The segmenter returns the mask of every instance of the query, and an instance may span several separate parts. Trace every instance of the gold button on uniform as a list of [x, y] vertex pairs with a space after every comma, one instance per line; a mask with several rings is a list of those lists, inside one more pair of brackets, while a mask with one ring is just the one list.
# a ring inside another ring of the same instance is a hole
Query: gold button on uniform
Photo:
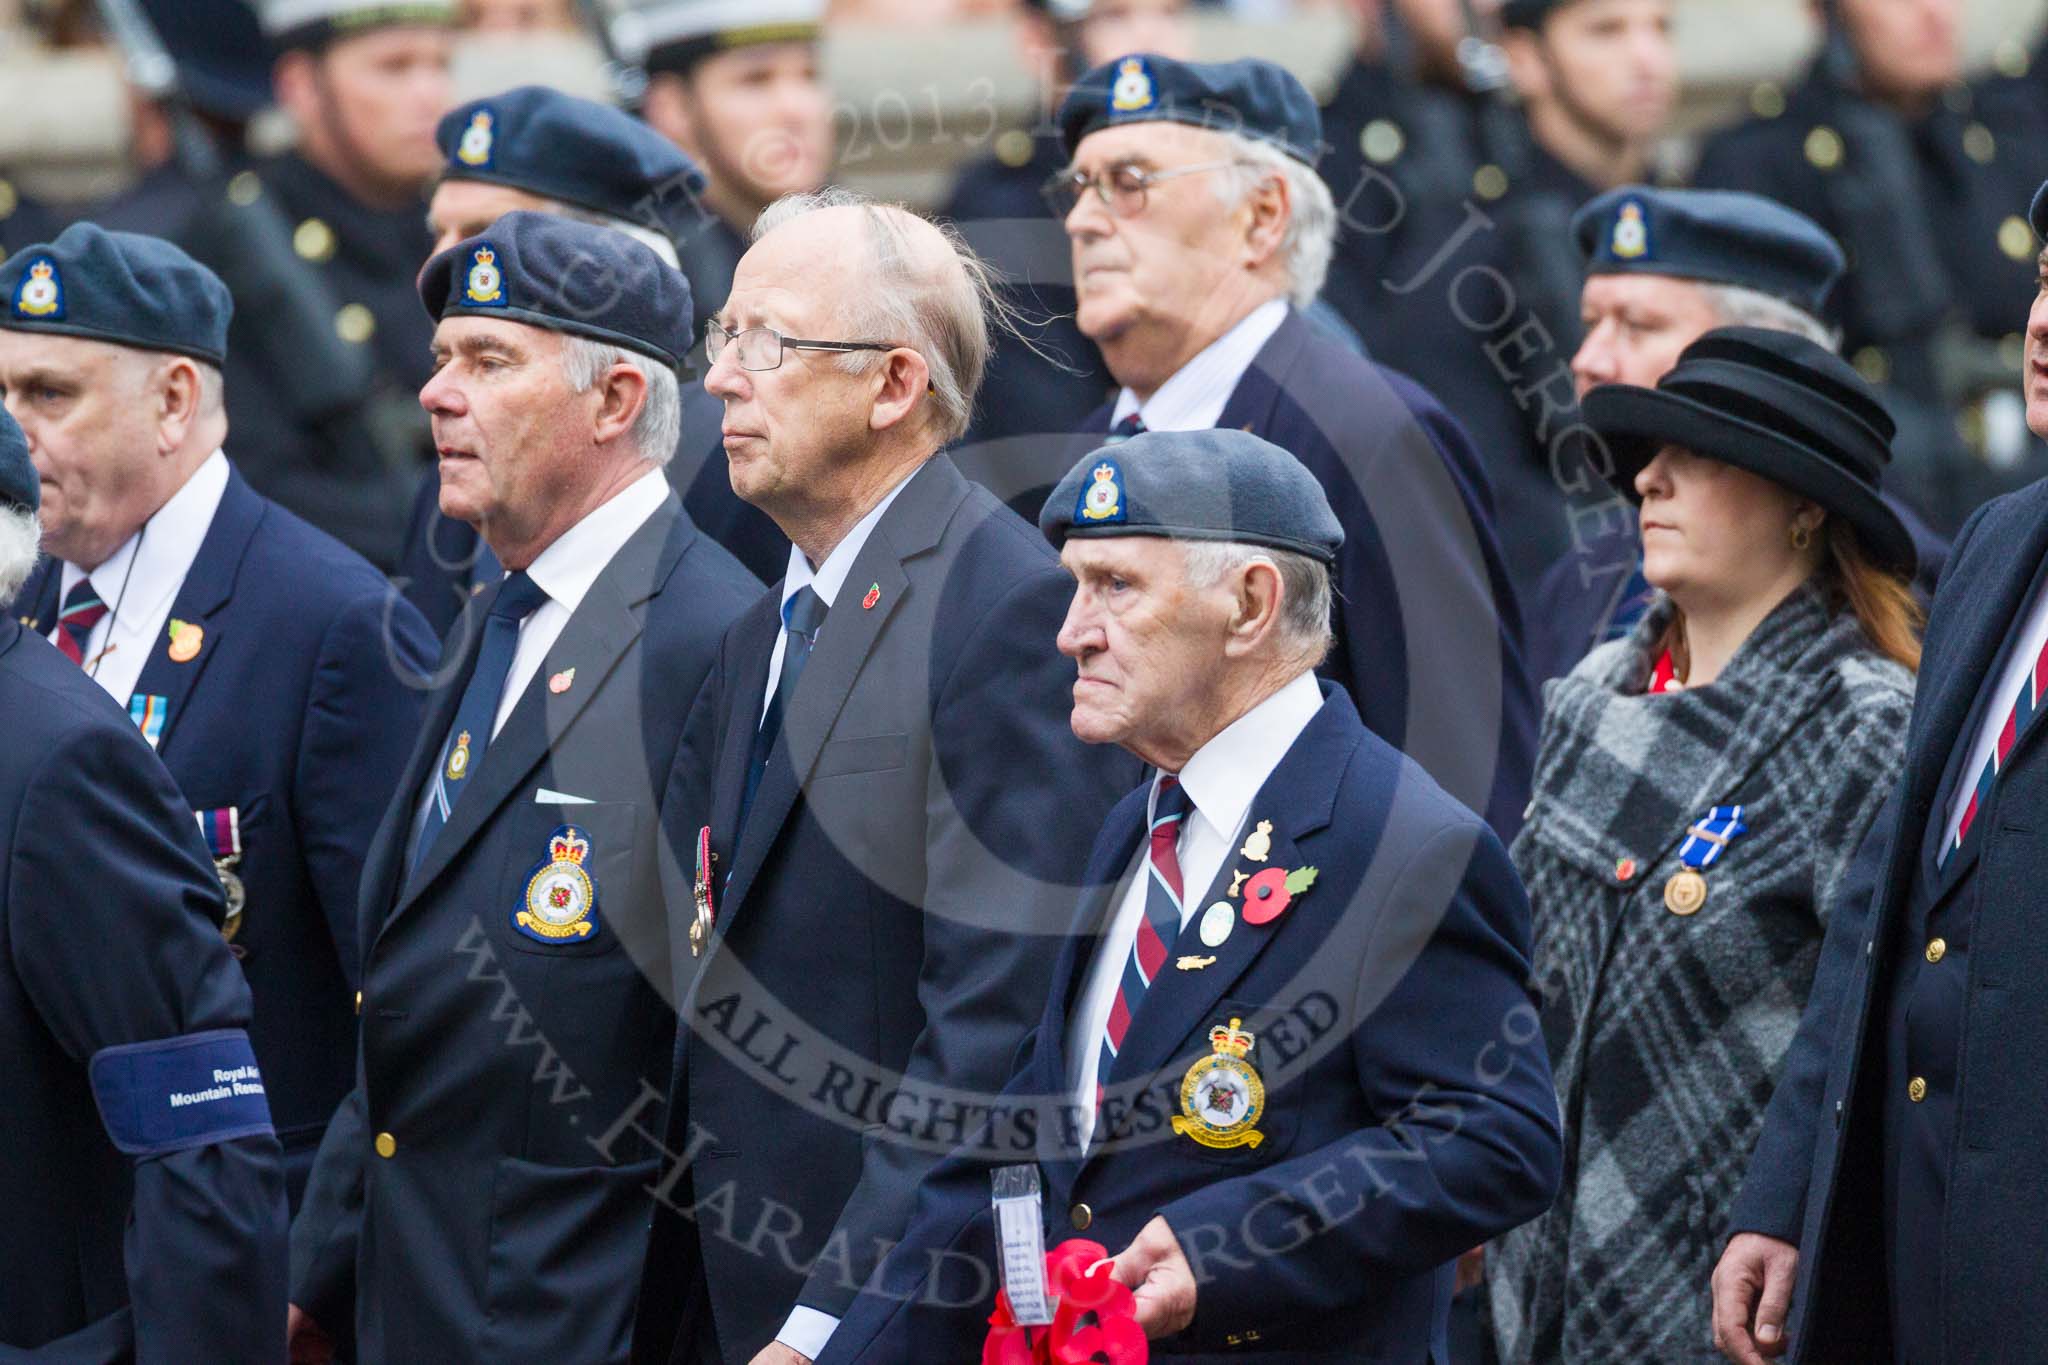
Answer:
[[376, 329], [375, 315], [362, 303], [348, 303], [338, 310], [334, 324], [338, 336], [345, 341], [356, 344], [367, 342]]
[[245, 207], [252, 204], [262, 195], [262, 183], [253, 171], [242, 171], [231, 178], [226, 187], [226, 197], [235, 205]]
[[1909, 1099], [1915, 1103], [1921, 1102], [1925, 1099], [1928, 1087], [1924, 1078], [1916, 1076], [1910, 1080], [1907, 1088]]
[[1752, 112], [1760, 118], [1775, 118], [1783, 114], [1786, 104], [1782, 89], [1775, 83], [1767, 81], [1758, 84], [1751, 89], [1749, 102]]
[[2034, 236], [2030, 225], [2023, 217], [2012, 215], [2005, 218], [1998, 231], [1997, 238], [2000, 249], [2014, 261], [2030, 261], [2035, 255]]
[[1804, 142], [1804, 155], [1811, 165], [1823, 171], [1830, 171], [1840, 166], [1844, 153], [1844, 144], [1838, 132], [1827, 125], [1818, 125], [1810, 131]]
[[1991, 131], [1982, 122], [1971, 122], [1964, 131], [1962, 142], [1965, 153], [1978, 164], [1988, 164], [1996, 158], [1996, 141]]
[[394, 1136], [388, 1132], [379, 1132], [374, 1141], [375, 1149], [380, 1157], [388, 1159], [393, 1157], [397, 1149], [397, 1144]]
[[1930, 964], [1940, 962], [1945, 955], [1947, 948], [1945, 940], [1939, 937], [1934, 937], [1928, 943], [1925, 950], [1925, 958]]
[[0, 220], [9, 217], [18, 209], [19, 196], [13, 185], [4, 178], [0, 178]]
[[1496, 200], [1505, 195], [1509, 187], [1506, 173], [1498, 165], [1486, 164], [1476, 169], [1473, 179], [1474, 190], [1482, 199]]
[[2025, 45], [2017, 39], [2008, 38], [1999, 42], [1994, 51], [1993, 62], [2000, 74], [2013, 79], [2024, 77], [2029, 70], [2030, 56]]
[[293, 246], [296, 253], [310, 262], [323, 263], [333, 256], [337, 245], [335, 235], [330, 227], [319, 217], [310, 217], [299, 223], [293, 234]]
[[1876, 346], [1865, 346], [1856, 352], [1852, 359], [1852, 364], [1865, 379], [1875, 385], [1882, 385], [1889, 382], [1891, 371], [1890, 360], [1884, 350]]
[[1091, 1226], [1093, 1219], [1092, 1209], [1085, 1203], [1077, 1203], [1071, 1209], [1070, 1216], [1073, 1227], [1077, 1230], [1084, 1231]]
[[359, 1016], [362, 1009], [363, 995], [361, 991], [355, 993], [355, 1011]]
[[1029, 165], [1035, 149], [1031, 134], [1021, 129], [1010, 129], [998, 136], [994, 145], [997, 158], [1006, 166], [1016, 169]]
[[1399, 124], [1387, 119], [1375, 119], [1367, 124], [1361, 134], [1361, 152], [1372, 162], [1382, 165], [1392, 162], [1400, 156], [1405, 148], [1405, 135]]

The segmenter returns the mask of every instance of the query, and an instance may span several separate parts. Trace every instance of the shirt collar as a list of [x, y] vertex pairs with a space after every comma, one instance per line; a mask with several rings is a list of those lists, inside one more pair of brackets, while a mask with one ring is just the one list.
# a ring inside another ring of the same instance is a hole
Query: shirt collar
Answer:
[[785, 622], [790, 601], [802, 587], [809, 585], [828, 609], [832, 606], [865, 543], [886, 511], [917, 471], [913, 470], [887, 492], [867, 514], [862, 517], [815, 569], [800, 549], [792, 544], [781, 594], [781, 605]]
[[553, 601], [574, 614], [597, 577], [625, 544], [661, 506], [670, 493], [667, 479], [660, 467], [650, 469], [547, 545], [526, 570], [530, 578]]
[[1206, 742], [1185, 764], [1178, 775], [1195, 811], [1219, 837], [1227, 841], [1240, 829], [1258, 792], [1324, 703], [1314, 672], [1306, 670]]
[[120, 619], [114, 624], [151, 623], [166, 612], [195, 561], [229, 481], [229, 464], [223, 452], [217, 448], [188, 478], [175, 494], [111, 555], [90, 573], [68, 562], [63, 567], [61, 589], [66, 594], [82, 579], [90, 578], [99, 597]]
[[1265, 344], [1285, 321], [1289, 303], [1278, 297], [1258, 306], [1184, 365], [1143, 403], [1129, 388], [1122, 389], [1112, 416], [1112, 426], [1135, 411], [1149, 431], [1183, 431], [1213, 428], [1224, 405]]

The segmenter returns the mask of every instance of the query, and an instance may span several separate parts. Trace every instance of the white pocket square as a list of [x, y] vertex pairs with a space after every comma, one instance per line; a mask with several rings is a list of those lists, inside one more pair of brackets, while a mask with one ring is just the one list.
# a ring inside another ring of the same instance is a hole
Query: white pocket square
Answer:
[[545, 788], [540, 788], [536, 790], [535, 804], [581, 805], [594, 803], [588, 798], [561, 793]]

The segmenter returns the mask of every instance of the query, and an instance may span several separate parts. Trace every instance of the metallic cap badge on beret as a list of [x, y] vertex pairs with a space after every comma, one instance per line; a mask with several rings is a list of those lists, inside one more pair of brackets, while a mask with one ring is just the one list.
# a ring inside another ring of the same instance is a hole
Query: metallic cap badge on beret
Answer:
[[263, 32], [279, 50], [317, 47], [330, 41], [377, 28], [401, 25], [452, 26], [457, 18], [453, 0], [251, 0], [257, 9]]
[[541, 213], [518, 211], [504, 215], [481, 235], [456, 244], [427, 262], [417, 286], [428, 313], [436, 319], [464, 315], [499, 317], [633, 349], [681, 371], [693, 340], [694, 321], [688, 281], [641, 243], [610, 229]]
[[36, 244], [14, 254], [0, 268], [0, 288], [5, 288], [5, 306], [0, 308], [0, 328], [70, 335], [148, 350], [180, 353], [218, 365], [223, 363], [233, 302], [223, 281], [168, 240], [137, 234], [109, 231], [83, 221], [66, 229], [53, 243]]
[[1907, 575], [1917, 562], [1914, 544], [1902, 521], [1880, 498], [1880, 482], [1896, 429], [1891, 413], [1854, 368], [1830, 351], [1796, 334], [1750, 326], [1710, 330], [1683, 351], [1674, 367], [1652, 388], [1615, 384], [1596, 386], [1582, 402], [1585, 421], [1602, 439], [1614, 465], [1608, 481], [1624, 497], [1640, 503], [1634, 478], [1666, 444], [1743, 469], [1816, 502], [1852, 527], [1872, 560]]
[[824, 9], [823, 0], [630, 0], [612, 22], [611, 36], [622, 57], [655, 72], [686, 72], [703, 59], [720, 52], [778, 42], [816, 42], [820, 35]]
[[1582, 206], [1572, 218], [1572, 233], [1589, 274], [1642, 273], [1739, 286], [1763, 292], [1817, 315], [1846, 266], [1844, 253], [1827, 232], [1809, 218], [1762, 196], [1740, 192], [1662, 189], [1635, 184], [1604, 193]]
[[38, 510], [40, 497], [40, 480], [32, 462], [24, 433], [12, 416], [0, 407], [0, 508], [13, 504], [32, 512]]
[[499, 184], [652, 229], [673, 238], [683, 235], [700, 220], [695, 196], [707, 183], [701, 171], [675, 144], [639, 120], [615, 108], [539, 86], [525, 86], [460, 106], [441, 119], [435, 135], [446, 159], [444, 178]]
[[1070, 158], [1084, 137], [1101, 128], [1126, 123], [1164, 121], [1241, 134], [1267, 142], [1313, 168], [1319, 155], [1321, 128], [1320, 110], [1305, 86], [1282, 66], [1252, 58], [1220, 63], [1191, 63], [1151, 54], [1132, 54], [1107, 63], [1084, 75], [1064, 97], [1056, 117], [1065, 149]]
[[1072, 537], [1145, 536], [1240, 543], [1296, 552], [1330, 565], [1345, 536], [1318, 480], [1288, 451], [1255, 435], [1235, 429], [1207, 429], [1193, 432], [1146, 432], [1118, 444], [1101, 447], [1076, 464], [1053, 490], [1040, 513], [1039, 527], [1056, 548]]

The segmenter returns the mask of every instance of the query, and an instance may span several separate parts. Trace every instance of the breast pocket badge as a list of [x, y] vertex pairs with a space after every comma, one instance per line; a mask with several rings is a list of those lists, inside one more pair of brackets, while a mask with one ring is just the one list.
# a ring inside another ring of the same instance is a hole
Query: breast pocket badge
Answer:
[[512, 914], [515, 928], [533, 940], [551, 944], [588, 941], [600, 930], [597, 915], [598, 886], [586, 867], [592, 850], [586, 834], [574, 825], [560, 826], [550, 838], [548, 856], [535, 866], [527, 878], [522, 906]]
[[1255, 1044], [1255, 1036], [1240, 1029], [1241, 1019], [1234, 1018], [1210, 1031], [1212, 1055], [1195, 1062], [1185, 1074], [1180, 1093], [1181, 1115], [1171, 1119], [1172, 1130], [1210, 1148], [1257, 1147], [1265, 1138], [1255, 1125], [1264, 1111], [1265, 1091], [1262, 1079], [1246, 1059]]

